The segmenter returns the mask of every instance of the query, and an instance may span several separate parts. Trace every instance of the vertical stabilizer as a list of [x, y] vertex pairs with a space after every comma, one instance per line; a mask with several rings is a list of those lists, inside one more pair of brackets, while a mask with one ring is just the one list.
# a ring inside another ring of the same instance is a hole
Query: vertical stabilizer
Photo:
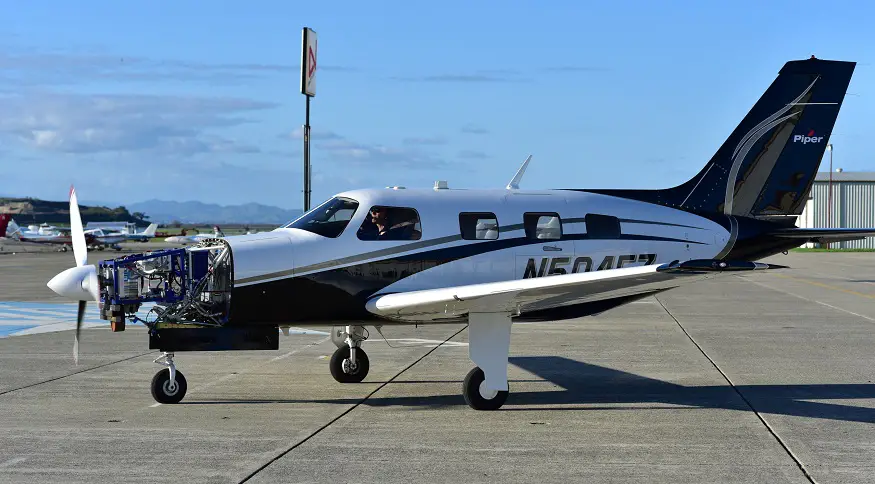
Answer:
[[711, 159], [696, 176], [676, 187], [662, 190], [586, 190], [654, 203], [691, 211], [719, 213], [738, 216], [761, 217], [780, 215], [797, 215], [801, 213], [831, 134], [855, 67], [853, 62], [812, 59], [786, 62], [775, 80]]

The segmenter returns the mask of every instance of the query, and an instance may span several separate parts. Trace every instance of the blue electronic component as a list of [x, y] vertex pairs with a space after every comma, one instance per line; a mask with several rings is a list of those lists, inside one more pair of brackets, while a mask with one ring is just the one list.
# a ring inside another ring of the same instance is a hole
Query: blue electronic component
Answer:
[[[105, 305], [136, 305], [146, 302], [156, 302], [164, 304], [182, 301], [191, 282], [186, 270], [187, 251], [183, 249], [170, 249], [143, 254], [101, 261], [98, 272], [101, 277], [101, 302]], [[160, 276], [155, 274], [160, 271]]]
[[193, 251], [189, 253], [190, 259], [190, 273], [192, 281], [197, 281], [206, 276], [209, 269], [209, 252], [205, 251]]

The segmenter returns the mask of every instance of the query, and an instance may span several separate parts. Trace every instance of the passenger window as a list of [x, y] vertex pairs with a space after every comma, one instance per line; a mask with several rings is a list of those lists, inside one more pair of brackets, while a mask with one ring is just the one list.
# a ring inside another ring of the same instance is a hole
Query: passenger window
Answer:
[[462, 238], [466, 240], [496, 240], [499, 236], [499, 230], [497, 219], [494, 213], [459, 213], [459, 221]]
[[421, 236], [421, 226], [419, 216], [415, 209], [410, 208], [375, 206], [370, 209], [358, 231], [358, 238], [362, 240], [419, 240]]
[[616, 239], [620, 237], [621, 232], [619, 219], [615, 217], [597, 214], [587, 214], [585, 218], [586, 229], [589, 239]]
[[555, 213], [524, 213], [524, 227], [528, 238], [544, 240], [559, 240], [562, 236], [562, 230], [561, 221], [559, 215]]

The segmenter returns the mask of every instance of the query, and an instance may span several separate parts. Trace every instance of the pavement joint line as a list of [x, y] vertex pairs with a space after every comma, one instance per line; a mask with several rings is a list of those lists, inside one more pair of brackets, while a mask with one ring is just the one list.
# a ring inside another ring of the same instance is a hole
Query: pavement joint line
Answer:
[[[260, 362], [250, 367], [237, 372], [228, 374], [218, 378], [210, 382], [195, 386], [191, 389], [194, 392], [208, 388], [221, 382], [246, 373], [255, 368], [259, 368], [267, 364], [284, 359], [306, 349], [317, 346], [330, 340], [330, 336], [316, 342], [310, 343], [279, 356], [273, 357], [269, 360]], [[163, 403], [157, 402], [148, 406], [151, 408], [159, 407]], [[185, 394], [190, 396], [190, 393]]]
[[808, 471], [802, 462], [792, 451], [775, 430], [736, 386], [729, 377], [705, 351], [695, 340], [679, 321], [655, 295], [654, 298], [664, 310], [676, 323], [681, 330], [700, 352], [706, 358], [751, 410], [774, 438], [796, 464], [808, 481], [814, 484], [818, 484]]
[[751, 279], [744, 279], [747, 281], [775, 291], [801, 299], [805, 301], [812, 302], [849, 314], [860, 317], [869, 321], [875, 322], [875, 318], [864, 315], [833, 305], [817, 300], [806, 297], [781, 289], [776, 288]]
[[0, 392], [0, 396], [13, 392], [48, 383], [76, 375], [101, 368], [118, 363], [127, 361], [154, 353], [156, 351], [151, 351], [139, 354], [118, 360], [109, 362], [96, 366], [84, 369], [78, 371], [35, 383]]
[[[372, 396], [389, 384], [391, 383], [404, 373], [442, 346], [438, 345], [431, 349], [414, 361], [400, 370], [393, 376], [381, 384], [358, 402], [290, 447], [283, 451], [242, 479], [238, 484], [243, 484], [280, 459], [305, 443], [360, 406]], [[466, 325], [445, 339], [444, 342], [448, 342], [469, 327]]]

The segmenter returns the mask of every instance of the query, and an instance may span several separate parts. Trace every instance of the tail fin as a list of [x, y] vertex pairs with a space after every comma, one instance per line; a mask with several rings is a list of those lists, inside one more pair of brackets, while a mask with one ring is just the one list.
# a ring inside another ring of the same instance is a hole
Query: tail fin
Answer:
[[594, 192], [656, 203], [685, 210], [754, 217], [801, 214], [835, 123], [855, 66], [854, 62], [831, 61], [812, 59], [787, 62], [775, 80], [708, 163], [695, 177], [677, 187], [661, 190], [586, 190]]
[[150, 237], [154, 237], [155, 234], [157, 229], [158, 225], [157, 223], [152, 223], [146, 228], [142, 234]]
[[7, 237], [7, 228], [11, 219], [11, 215], [7, 214], [0, 214], [0, 237]]

